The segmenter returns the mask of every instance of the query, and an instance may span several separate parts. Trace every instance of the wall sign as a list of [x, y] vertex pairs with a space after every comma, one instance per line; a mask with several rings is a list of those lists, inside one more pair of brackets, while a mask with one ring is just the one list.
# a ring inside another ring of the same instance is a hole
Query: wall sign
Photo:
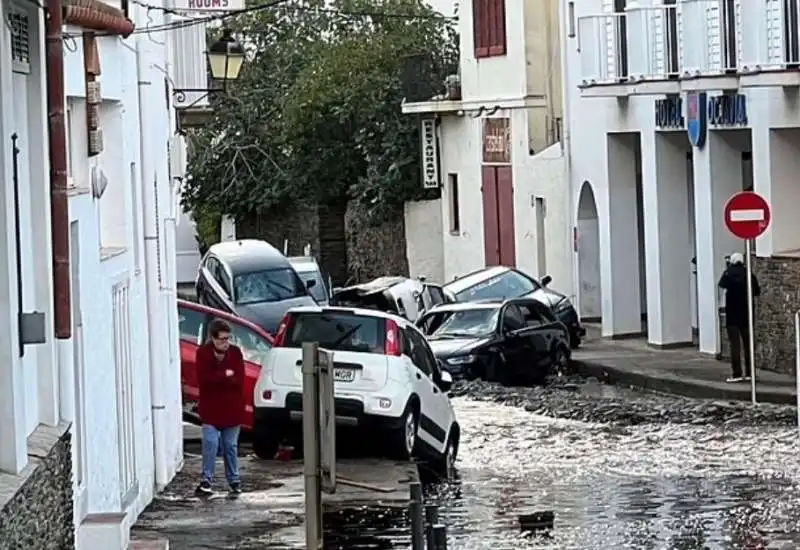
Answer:
[[686, 128], [690, 143], [697, 148], [702, 148], [705, 142], [707, 131], [707, 98], [705, 92], [689, 92], [687, 95], [687, 123]]
[[421, 123], [421, 139], [422, 157], [421, 162], [422, 166], [423, 188], [440, 188], [438, 148], [435, 119], [423, 119]]
[[511, 164], [511, 131], [509, 118], [483, 118], [483, 163]]
[[742, 126], [748, 124], [746, 97], [744, 94], [726, 94], [718, 96], [712, 97], [708, 100], [708, 118], [709, 124], [716, 126]]
[[680, 96], [674, 95], [661, 99], [655, 100], [655, 125], [657, 128], [670, 129], [683, 129], [685, 125], [682, 100]]

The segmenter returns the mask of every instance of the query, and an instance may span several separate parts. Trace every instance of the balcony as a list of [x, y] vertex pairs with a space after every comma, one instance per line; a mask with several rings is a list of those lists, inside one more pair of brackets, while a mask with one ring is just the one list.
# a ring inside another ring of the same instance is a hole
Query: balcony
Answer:
[[800, 86], [800, 0], [768, 0], [750, 17], [742, 17], [742, 61], [740, 83], [742, 87], [755, 87], [778, 86], [791, 87]]
[[[628, 6], [624, 13], [610, 13], [580, 17], [577, 22], [578, 37], [581, 62], [582, 95], [600, 97], [673, 94], [685, 91], [714, 89], [719, 90], [734, 89], [738, 86], [737, 63], [741, 55], [741, 44], [739, 0], [684, 0], [677, 3], [654, 6]], [[778, 0], [796, 2], [800, 0]]]

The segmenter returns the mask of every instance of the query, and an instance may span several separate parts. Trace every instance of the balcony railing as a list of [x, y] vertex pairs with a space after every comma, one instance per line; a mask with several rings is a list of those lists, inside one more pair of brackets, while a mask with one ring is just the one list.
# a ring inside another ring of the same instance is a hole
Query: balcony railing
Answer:
[[741, 22], [742, 40], [742, 70], [746, 72], [781, 70], [800, 67], [800, 0], [767, 0], [759, 6], [757, 17], [743, 17]]
[[579, 45], [581, 62], [581, 76], [584, 86], [625, 82], [628, 78], [628, 51], [626, 14], [622, 13], [611, 13], [607, 14], [582, 16], [577, 20]]
[[740, 0], [685, 0], [678, 5], [678, 31], [681, 37], [689, 37], [690, 44], [684, 44], [680, 61], [682, 76], [706, 76], [736, 73], [741, 57], [741, 5]]
[[632, 79], [637, 81], [648, 80], [665, 80], [678, 77], [680, 73], [680, 27], [677, 7], [673, 4], [650, 7], [629, 7], [626, 12], [629, 52], [629, 72]]

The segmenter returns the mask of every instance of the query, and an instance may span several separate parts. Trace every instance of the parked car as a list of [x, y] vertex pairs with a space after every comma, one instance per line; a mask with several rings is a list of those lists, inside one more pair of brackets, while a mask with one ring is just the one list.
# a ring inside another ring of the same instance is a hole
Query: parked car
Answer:
[[[331, 291], [330, 280], [328, 276], [322, 270], [315, 258], [309, 256], [289, 257], [288, 259], [301, 279], [307, 286], [311, 295], [319, 305], [325, 306], [329, 305]], [[312, 280], [313, 282], [309, 285]]]
[[460, 431], [448, 395], [453, 379], [436, 360], [423, 334], [412, 324], [401, 317], [374, 310], [331, 307], [304, 307], [290, 310], [282, 321], [265, 368], [258, 379], [254, 399], [255, 412], [254, 451], [259, 457], [272, 458], [283, 439], [298, 440], [301, 434], [302, 402], [301, 343], [314, 341], [334, 353], [335, 406], [337, 425], [363, 431], [365, 440], [378, 439], [388, 455], [395, 459], [406, 460], [416, 457], [428, 459], [443, 472], [451, 472], [458, 450]]
[[196, 281], [197, 296], [200, 303], [231, 313], [255, 323], [268, 332], [274, 334], [281, 318], [289, 308], [304, 305], [312, 305], [316, 303], [308, 291], [317, 283], [312, 280], [304, 284], [289, 261], [281, 252], [264, 241], [249, 239], [218, 243], [210, 247], [200, 264]]
[[435, 355], [454, 377], [479, 378], [506, 383], [541, 383], [549, 373], [566, 370], [571, 354], [568, 330], [555, 316], [550, 307], [531, 297], [524, 297], [507, 300], [462, 303], [442, 305], [428, 312], [418, 321], [418, 325], [426, 336]]
[[231, 326], [232, 331], [231, 342], [241, 348], [245, 361], [245, 385], [244, 390], [246, 397], [246, 421], [243, 428], [251, 431], [253, 424], [253, 411], [252, 398], [257, 379], [273, 345], [273, 338], [258, 325], [225, 312], [192, 302], [178, 299], [178, 304], [182, 394], [184, 409], [184, 419], [190, 422], [199, 423], [196, 410], [199, 393], [199, 382], [195, 360], [197, 348], [208, 339], [208, 327], [212, 320], [217, 318], [226, 320]]
[[573, 349], [579, 347], [586, 332], [573, 305], [567, 296], [549, 288], [552, 279], [548, 274], [540, 281], [517, 269], [503, 266], [497, 266], [478, 270], [454, 280], [442, 287], [450, 300], [460, 302], [470, 302], [484, 300], [500, 300], [525, 296], [530, 296], [550, 306], [558, 318], [567, 328], [570, 334], [570, 345]]
[[448, 301], [441, 286], [429, 283], [423, 278], [414, 279], [398, 276], [388, 276], [377, 278], [367, 283], [338, 289], [334, 292], [331, 302], [332, 305], [372, 309], [376, 309], [403, 317], [413, 322], [417, 320], [425, 311]]

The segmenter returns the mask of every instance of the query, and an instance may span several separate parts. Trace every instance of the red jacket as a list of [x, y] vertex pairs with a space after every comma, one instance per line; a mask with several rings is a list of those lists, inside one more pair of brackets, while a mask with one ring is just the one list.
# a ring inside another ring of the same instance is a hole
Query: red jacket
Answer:
[[[213, 343], [209, 342], [200, 346], [196, 354], [196, 365], [198, 373], [199, 385], [198, 414], [203, 424], [209, 424], [221, 429], [237, 426], [243, 424], [245, 413], [244, 383], [245, 375], [245, 370], [242, 352], [237, 346], [231, 345], [221, 362], [215, 356]], [[233, 376], [228, 377], [224, 374], [226, 370], [233, 370]]]

